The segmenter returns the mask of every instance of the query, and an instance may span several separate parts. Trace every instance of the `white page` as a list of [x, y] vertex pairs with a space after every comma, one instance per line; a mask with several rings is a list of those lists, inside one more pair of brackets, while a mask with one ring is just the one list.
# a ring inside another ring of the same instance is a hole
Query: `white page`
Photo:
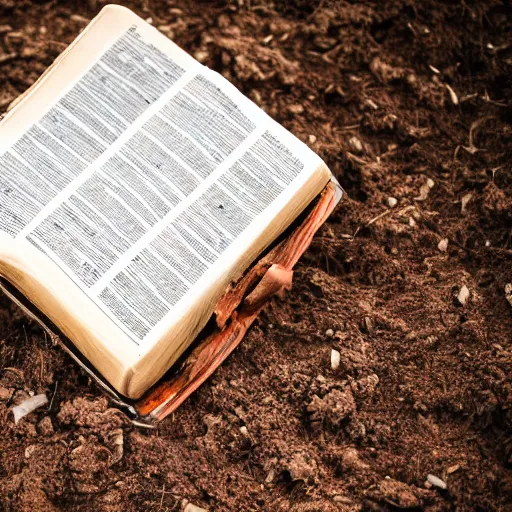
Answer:
[[76, 83], [72, 84], [55, 105], [0, 157], [0, 229], [13, 237], [27, 240], [47, 255], [137, 344], [153, 344], [171, 315], [189, 303], [194, 291], [208, 284], [208, 272], [237, 253], [236, 242], [246, 232], [257, 234], [266, 228], [258, 222], [263, 212], [287, 196], [289, 200], [321, 160], [220, 76], [191, 59], [179, 65], [148, 42], [133, 26]]

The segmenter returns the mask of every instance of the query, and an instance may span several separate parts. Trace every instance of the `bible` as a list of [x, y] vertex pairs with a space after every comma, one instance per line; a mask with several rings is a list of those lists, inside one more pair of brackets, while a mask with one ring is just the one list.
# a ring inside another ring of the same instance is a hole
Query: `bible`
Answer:
[[[262, 303], [256, 288], [268, 295], [290, 285], [290, 269], [339, 199], [340, 190], [326, 165], [314, 152], [255, 105], [222, 76], [201, 64], [127, 8], [107, 5], [41, 77], [15, 104], [0, 122], [0, 276], [3, 288], [36, 316], [69, 341], [106, 383], [123, 396], [136, 400], [155, 384], [186, 351], [213, 317], [219, 334], [235, 328], [236, 307], [245, 302], [252, 320]], [[299, 218], [301, 228], [292, 231]], [[333, 188], [325, 200], [327, 187]]]

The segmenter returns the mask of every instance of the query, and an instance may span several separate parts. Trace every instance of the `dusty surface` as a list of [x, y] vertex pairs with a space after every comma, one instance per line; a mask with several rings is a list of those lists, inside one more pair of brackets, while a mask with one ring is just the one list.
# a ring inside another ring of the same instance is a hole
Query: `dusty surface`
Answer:
[[[207, 384], [156, 432], [134, 428], [60, 350], [52, 348], [43, 334], [3, 300], [0, 314], [0, 510], [19, 511], [179, 511], [185, 500], [209, 510], [375, 511], [396, 509], [482, 511], [512, 511], [512, 310], [503, 289], [512, 279], [511, 75], [510, 3], [505, 1], [445, 2], [403, 0], [359, 2], [238, 0], [209, 2], [148, 0], [127, 3], [202, 61], [219, 71], [324, 157], [350, 194], [299, 265], [293, 294], [272, 304], [238, 350]], [[101, 2], [0, 0], [0, 103], [2, 108], [32, 83], [101, 6]], [[46, 392], [53, 402], [14, 426], [10, 408], [32, 392]], [[338, 370], [329, 367], [332, 348], [342, 353]], [[446, 482], [446, 491], [426, 482], [429, 473]], [[463, 305], [456, 299], [464, 285], [470, 293]], [[449, 242], [444, 252], [437, 247], [444, 238]]]

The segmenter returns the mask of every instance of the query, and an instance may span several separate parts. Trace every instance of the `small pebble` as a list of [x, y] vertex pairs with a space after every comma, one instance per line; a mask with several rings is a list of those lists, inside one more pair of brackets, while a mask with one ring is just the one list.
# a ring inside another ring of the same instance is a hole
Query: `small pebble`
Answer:
[[469, 299], [470, 292], [466, 285], [463, 285], [460, 289], [459, 294], [458, 292], [457, 298], [458, 302], [463, 306], [466, 304], [468, 297]]
[[317, 137], [315, 135], [311, 134], [310, 134], [308, 138], [310, 144], [314, 144], [317, 140]]
[[427, 480], [431, 485], [443, 490], [447, 490], [447, 484], [442, 480], [434, 475], [430, 474], [427, 475]]
[[33, 453], [37, 450], [37, 445], [30, 445], [26, 447], [25, 452], [25, 458], [30, 458]]
[[393, 197], [389, 197], [387, 200], [388, 205], [390, 208], [394, 208], [398, 203], [398, 201], [397, 199]]
[[435, 185], [435, 182], [430, 178], [428, 178], [426, 183], [428, 187], [428, 188], [432, 189]]
[[352, 150], [356, 153], [361, 153], [363, 150], [363, 146], [361, 142], [357, 137], [354, 136], [350, 138], [348, 142]]
[[332, 370], [336, 370], [339, 368], [340, 364], [341, 356], [340, 352], [332, 348], [331, 353], [331, 366]]
[[184, 511], [185, 512], [208, 512], [207, 510], [197, 506], [190, 503], [189, 503], [185, 506]]
[[448, 245], [449, 240], [447, 239], [442, 239], [438, 244], [437, 248], [438, 246], [439, 251], [444, 252], [446, 252]]
[[241, 428], [240, 426], [240, 431], [242, 435], [247, 436], [248, 436], [248, 430], [246, 426], [242, 426]]
[[334, 330], [332, 329], [328, 329], [325, 331], [325, 335], [329, 337], [333, 337], [334, 335]]
[[299, 104], [294, 104], [296, 105], [291, 105], [288, 107], [288, 111], [293, 114], [295, 115], [299, 115], [303, 113], [304, 112], [304, 108], [303, 106]]

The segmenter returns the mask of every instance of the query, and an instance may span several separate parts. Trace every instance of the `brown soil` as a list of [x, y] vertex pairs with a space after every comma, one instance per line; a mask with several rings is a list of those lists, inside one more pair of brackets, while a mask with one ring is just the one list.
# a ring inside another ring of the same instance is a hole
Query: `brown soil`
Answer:
[[[179, 511], [186, 500], [209, 510], [377, 511], [396, 509], [482, 511], [512, 511], [512, 305], [507, 302], [503, 287], [512, 280], [512, 104], [511, 3], [506, 0], [454, 1], [252, 0], [182, 1], [149, 0], [125, 2], [209, 66], [224, 74], [275, 118], [320, 152], [349, 194], [299, 265], [293, 292], [270, 306], [236, 352], [196, 395], [155, 431], [137, 430], [59, 348], [52, 348], [43, 333], [3, 299], [0, 309], [0, 511]], [[0, 55], [15, 54], [0, 63], [0, 105], [2, 109], [35, 80], [102, 5], [100, 0], [0, 0]], [[14, 425], [10, 407], [32, 393], [46, 392], [53, 402]], [[341, 366], [334, 372], [329, 365], [332, 348], [341, 351]], [[425, 483], [429, 473], [447, 482], [446, 491]], [[464, 284], [470, 293], [464, 306], [455, 299]], [[449, 239], [446, 253], [437, 249], [441, 239]], [[390, 196], [399, 200], [394, 209], [387, 206]]]

